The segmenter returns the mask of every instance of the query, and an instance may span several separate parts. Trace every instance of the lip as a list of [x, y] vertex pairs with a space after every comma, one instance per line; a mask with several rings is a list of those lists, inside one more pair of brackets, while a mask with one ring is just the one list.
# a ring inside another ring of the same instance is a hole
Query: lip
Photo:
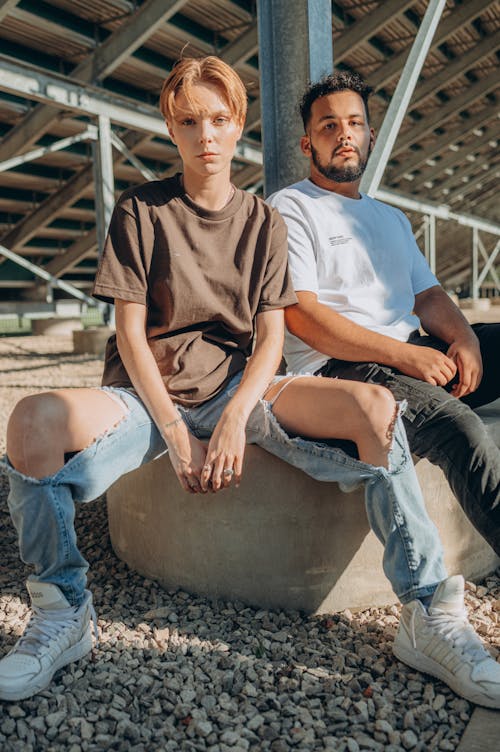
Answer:
[[200, 154], [199, 153], [198, 158], [203, 159], [214, 157], [218, 156], [217, 153], [211, 152], [204, 152]]
[[355, 149], [351, 147], [344, 147], [336, 150], [334, 154], [336, 156], [351, 156], [357, 153]]

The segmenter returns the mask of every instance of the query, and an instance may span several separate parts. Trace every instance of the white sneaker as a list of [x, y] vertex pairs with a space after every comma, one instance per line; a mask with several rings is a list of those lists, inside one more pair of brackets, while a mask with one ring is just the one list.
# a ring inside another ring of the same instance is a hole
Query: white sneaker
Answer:
[[469, 622], [464, 604], [464, 581], [462, 575], [455, 575], [441, 582], [435, 592], [427, 612], [420, 600], [414, 600], [402, 607], [400, 624], [393, 647], [394, 655], [404, 663], [418, 670], [432, 675], [442, 680], [459, 695], [472, 702], [486, 707], [500, 709], [500, 666], [485, 649]]
[[14, 701], [28, 698], [47, 687], [56, 671], [67, 664], [83, 657], [92, 649], [92, 621], [96, 631], [96, 619], [90, 591], [85, 591], [86, 595], [84, 602], [77, 608], [71, 606], [57, 586], [28, 580], [27, 587], [31, 597], [32, 615], [24, 633], [13, 648], [0, 662], [0, 699]]

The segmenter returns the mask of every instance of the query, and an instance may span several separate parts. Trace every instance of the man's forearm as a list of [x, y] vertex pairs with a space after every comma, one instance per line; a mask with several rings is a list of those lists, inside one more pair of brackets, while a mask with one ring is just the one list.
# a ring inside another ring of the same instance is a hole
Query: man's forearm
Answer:
[[432, 287], [415, 297], [415, 312], [420, 319], [423, 329], [429, 334], [437, 337], [449, 344], [460, 339], [475, 336], [469, 324], [459, 309], [441, 287]]
[[408, 345], [393, 338], [369, 330], [351, 321], [346, 317], [317, 302], [310, 306], [296, 305], [286, 309], [286, 323], [290, 332], [301, 339], [314, 349], [330, 357], [348, 361], [377, 362], [396, 367], [404, 359]]

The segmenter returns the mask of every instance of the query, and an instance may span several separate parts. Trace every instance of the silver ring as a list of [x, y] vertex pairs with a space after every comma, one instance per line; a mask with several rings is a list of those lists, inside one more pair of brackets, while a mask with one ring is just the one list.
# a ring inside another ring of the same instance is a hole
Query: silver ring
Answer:
[[232, 477], [234, 474], [234, 470], [231, 468], [227, 468], [223, 470], [223, 475], [228, 478]]
[[209, 464], [205, 464], [203, 467], [203, 471], [205, 472], [211, 470], [212, 468], [213, 467]]

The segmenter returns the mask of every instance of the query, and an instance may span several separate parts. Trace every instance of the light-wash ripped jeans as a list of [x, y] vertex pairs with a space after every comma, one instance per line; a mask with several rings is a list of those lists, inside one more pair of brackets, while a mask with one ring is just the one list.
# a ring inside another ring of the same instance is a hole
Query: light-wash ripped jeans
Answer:
[[[69, 460], [54, 474], [38, 480], [14, 470], [6, 456], [0, 463], [6, 470], [10, 481], [9, 508], [19, 539], [20, 554], [23, 561], [34, 566], [35, 572], [29, 579], [57, 584], [71, 604], [77, 605], [83, 600], [88, 564], [78, 549], [74, 524], [75, 502], [88, 502], [98, 497], [121, 476], [154, 459], [166, 451], [164, 441], [141, 401], [131, 389], [107, 389], [111, 396], [125, 404], [124, 418], [115, 426]], [[401, 603], [432, 594], [438, 583], [446, 577], [438, 532], [427, 514], [399, 414], [396, 420], [389, 469], [374, 467], [352, 458], [341, 450], [319, 442], [289, 437], [279, 425], [268, 402], [260, 400], [251, 414], [247, 426], [247, 442], [255, 443], [318, 480], [338, 482], [343, 490], [351, 490], [364, 482], [366, 508], [369, 524], [384, 546], [384, 571]], [[202, 440], [210, 436], [225, 406], [238, 386], [242, 374], [237, 374], [221, 394], [195, 408], [178, 408], [190, 431]]]

